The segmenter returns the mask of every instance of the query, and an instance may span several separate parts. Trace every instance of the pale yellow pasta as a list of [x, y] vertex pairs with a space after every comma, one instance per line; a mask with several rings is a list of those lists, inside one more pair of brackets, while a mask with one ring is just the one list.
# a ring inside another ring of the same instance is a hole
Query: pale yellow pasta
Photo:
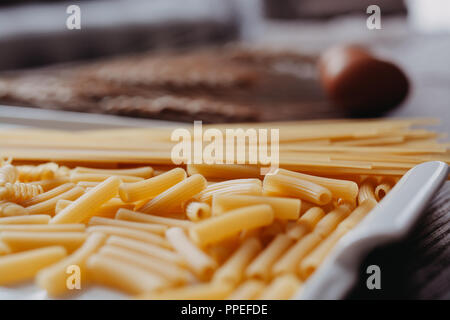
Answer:
[[39, 194], [34, 197], [24, 201], [21, 203], [24, 207], [28, 207], [39, 203], [53, 198], [57, 196], [62, 194], [71, 189], [75, 186], [73, 183], [66, 183], [43, 193]]
[[260, 280], [250, 279], [251, 280], [247, 280], [238, 286], [227, 298], [229, 300], [252, 300], [258, 297], [266, 286], [265, 282], [264, 282]]
[[266, 281], [270, 279], [271, 275], [271, 269], [273, 265], [280, 256], [293, 244], [293, 240], [289, 237], [283, 234], [278, 234], [272, 241], [251, 263], [247, 268], [245, 273], [248, 278], [256, 278], [261, 279]]
[[193, 279], [194, 277], [189, 271], [175, 264], [166, 262], [166, 261], [149, 256], [135, 251], [129, 250], [117, 246], [107, 245], [99, 249], [99, 253], [104, 256], [108, 256], [120, 260], [124, 260], [145, 269], [150, 272], [155, 273], [164, 278], [172, 284], [177, 285], [185, 284]]
[[213, 195], [232, 195], [236, 194], [247, 195], [262, 195], [262, 182], [258, 179], [236, 179], [232, 180], [220, 182], [209, 185], [200, 193], [195, 197], [195, 200], [203, 202], [211, 203]]
[[84, 189], [80, 187], [73, 187], [67, 191], [49, 199], [35, 204], [30, 206], [26, 208], [29, 215], [44, 214], [53, 215], [56, 211], [56, 207], [58, 202], [62, 200], [66, 200], [70, 201], [78, 198], [84, 194]]
[[125, 220], [130, 221], [150, 223], [159, 224], [165, 225], [171, 227], [178, 227], [186, 229], [193, 225], [193, 223], [189, 221], [183, 220], [164, 217], [156, 216], [133, 211], [125, 209], [119, 209], [115, 217], [120, 220]]
[[180, 205], [186, 201], [191, 199], [200, 192], [206, 187], [206, 181], [203, 176], [198, 174], [194, 174], [188, 178], [176, 184], [149, 201], [149, 202], [139, 209], [141, 211], [150, 214], [156, 214], [161, 215], [164, 210], [168, 208], [172, 208]]
[[0, 232], [7, 231], [35, 232], [83, 232], [86, 228], [84, 224], [64, 224], [60, 225], [38, 224], [0, 224]]
[[103, 255], [96, 254], [87, 259], [86, 266], [90, 279], [97, 283], [110, 287], [119, 289], [131, 294], [140, 294], [165, 287], [168, 283], [166, 279], [160, 276], [158, 276], [142, 268], [118, 259]]
[[83, 232], [39, 232], [35, 231], [31, 232], [27, 231], [3, 231], [0, 235], [0, 239], [10, 247], [13, 252], [22, 251], [43, 247], [58, 245], [65, 247], [68, 252], [71, 252], [75, 250], [85, 241], [87, 234]]
[[243, 230], [256, 228], [268, 225], [272, 223], [274, 218], [274, 214], [272, 209], [269, 205], [263, 204], [236, 209], [223, 214], [197, 223], [190, 228], [189, 235], [198, 245], [203, 246], [220, 241], [226, 238], [234, 235]]
[[52, 216], [48, 215], [33, 215], [31, 216], [18, 216], [4, 217], [0, 217], [0, 225], [9, 224], [48, 224]]
[[209, 204], [201, 202], [191, 201], [186, 206], [186, 210], [185, 208], [187, 218], [192, 221], [199, 221], [210, 217], [211, 215], [211, 207]]
[[0, 217], [9, 217], [27, 215], [28, 211], [22, 206], [13, 202], [5, 201], [0, 201]]
[[288, 198], [276, 197], [253, 196], [249, 195], [213, 195], [212, 207], [213, 215], [219, 215], [227, 211], [246, 206], [260, 204], [267, 204], [271, 206], [274, 212], [275, 218], [280, 219], [298, 219], [300, 214], [301, 204], [301, 200]]
[[233, 287], [226, 283], [219, 283], [212, 282], [208, 283], [195, 284], [188, 286], [177, 288], [170, 288], [156, 292], [146, 294], [138, 296], [137, 299], [152, 300], [219, 300], [224, 299], [229, 296], [232, 291]]
[[0, 285], [9, 285], [19, 283], [33, 278], [39, 270], [64, 258], [68, 254], [63, 246], [50, 246], [46, 247], [22, 252], [0, 257]]
[[89, 188], [93, 188], [95, 187], [103, 181], [78, 181], [76, 185], [83, 188], [87, 189]]
[[171, 248], [170, 243], [163, 237], [159, 235], [152, 233], [129, 228], [125, 227], [112, 226], [104, 225], [97, 225], [95, 226], [90, 226], [85, 230], [89, 233], [96, 232], [100, 232], [109, 235], [115, 235], [141, 241], [166, 248]]
[[206, 247], [205, 249], [209, 256], [210, 256], [220, 264], [222, 264], [225, 260], [229, 258], [239, 245], [242, 239], [239, 234]]
[[260, 169], [256, 166], [233, 164], [214, 164], [210, 165], [206, 164], [187, 164], [187, 171], [189, 175], [198, 174], [202, 174], [205, 178], [222, 179], [230, 179], [253, 178], [258, 178], [261, 176]]
[[304, 279], [308, 278], [317, 268], [320, 265], [327, 255], [340, 239], [349, 231], [353, 228], [374, 208], [377, 203], [375, 200], [369, 198], [365, 200], [346, 218], [341, 222], [335, 230], [312, 251], [306, 256], [298, 266], [298, 274]]
[[83, 195], [57, 214], [51, 219], [50, 223], [75, 223], [80, 222], [90, 217], [105, 203], [117, 195], [119, 185], [121, 182], [119, 178], [113, 176], [109, 178]]
[[262, 247], [260, 241], [255, 238], [250, 238], [245, 240], [242, 244], [221, 267], [214, 273], [213, 281], [218, 282], [224, 282], [229, 283], [235, 286], [241, 282], [245, 274], [245, 270], [254, 257], [260, 252]]
[[276, 174], [272, 175], [266, 175], [263, 184], [264, 192], [267, 192], [277, 194], [284, 196], [299, 198], [320, 205], [324, 205], [330, 202], [332, 198], [332, 194], [329, 190], [322, 186], [307, 180], [304, 180], [291, 176]]
[[3, 165], [5, 166], [0, 167], [0, 186], [3, 186], [7, 183], [12, 183], [16, 182], [18, 175], [17, 168], [9, 164]]
[[391, 190], [395, 183], [396, 182], [392, 179], [388, 179], [384, 178], [386, 179], [381, 179], [381, 180], [380, 184], [376, 186], [374, 193], [375, 193], [376, 199], [377, 201], [381, 201], [387, 193]]
[[186, 266], [186, 262], [179, 254], [175, 252], [162, 247], [145, 242], [119, 236], [112, 235], [114, 236], [110, 236], [106, 242], [106, 244], [119, 247], [130, 250], [153, 257], [164, 261], [182, 266]]
[[0, 200], [6, 200], [16, 202], [22, 202], [35, 196], [43, 192], [42, 186], [29, 184], [25, 183], [17, 182], [12, 184], [7, 182], [5, 185], [0, 187]]
[[146, 166], [144, 167], [133, 168], [127, 169], [103, 169], [83, 167], [76, 167], [72, 172], [81, 173], [98, 173], [110, 175], [123, 176], [132, 176], [141, 177], [147, 179], [153, 176], [154, 171], [152, 167]]
[[160, 235], [164, 235], [168, 227], [163, 225], [158, 224], [154, 224], [139, 222], [133, 222], [122, 220], [108, 218], [100, 217], [95, 216], [90, 219], [88, 224], [91, 226], [100, 225], [113, 226], [127, 228], [154, 233]]
[[281, 256], [281, 258], [273, 265], [272, 274], [277, 275], [287, 273], [295, 273], [298, 263], [310, 252], [329, 234], [336, 228], [337, 224], [341, 221], [348, 215], [350, 210], [348, 206], [341, 206], [327, 214], [320, 220], [312, 232], [303, 237], [299, 240]]
[[358, 193], [358, 186], [355, 182], [348, 180], [333, 179], [304, 174], [292, 171], [281, 169], [279, 169], [277, 174], [295, 177], [300, 179], [309, 181], [320, 185], [330, 190], [334, 197], [338, 198], [342, 198], [350, 201], [354, 201], [357, 197]]
[[310, 232], [323, 217], [325, 213], [323, 209], [318, 207], [312, 207], [307, 211], [288, 229], [287, 234], [291, 239], [297, 240], [301, 238], [306, 234]]
[[[124, 209], [131, 210], [135, 209], [135, 205], [131, 203], [125, 203], [119, 198], [112, 198], [101, 206], [99, 209], [94, 212], [93, 211], [93, 216], [98, 217], [110, 218], [114, 218], [119, 209]], [[91, 217], [87, 217], [81, 222], [83, 223], [87, 223], [90, 221]]]
[[366, 178], [361, 184], [358, 195], [358, 202], [359, 204], [363, 203], [366, 199], [371, 199], [376, 200], [375, 192], [375, 188], [376, 180], [375, 180], [371, 178]]
[[[113, 175], [103, 173], [83, 173], [73, 172], [70, 176], [70, 180], [71, 182], [76, 183], [83, 181], [84, 182], [100, 182], [104, 181]], [[120, 178], [121, 181], [125, 183], [133, 183], [137, 182], [142, 181], [145, 179], [143, 178], [134, 176], [118, 175], [114, 175], [116, 177]]]
[[214, 271], [217, 267], [216, 261], [211, 258], [204, 252], [192, 243], [181, 228], [174, 227], [167, 230], [166, 237], [171, 244], [174, 249], [184, 258], [188, 266], [199, 278], [204, 279], [209, 279]]
[[54, 209], [54, 213], [57, 214], [62, 210], [71, 204], [74, 201], [62, 199], [58, 199], [57, 201]]
[[126, 184], [122, 184], [119, 189], [119, 194], [124, 202], [133, 202], [152, 198], [160, 194], [168, 189], [173, 186], [182, 181], [186, 178], [186, 172], [181, 168], [176, 168], [162, 174], [146, 180], [139, 182]]
[[94, 233], [89, 235], [81, 247], [80, 247], [70, 255], [59, 261], [39, 271], [36, 277], [35, 281], [38, 286], [46, 290], [48, 295], [55, 297], [68, 293], [67, 285], [68, 275], [67, 271], [69, 266], [73, 266], [74, 265], [80, 268], [81, 284], [83, 288], [87, 281], [87, 274], [85, 266], [86, 260], [99, 249], [106, 239], [106, 235], [99, 233]]
[[287, 274], [278, 277], [274, 279], [269, 285], [261, 294], [257, 299], [264, 300], [287, 300], [292, 298], [299, 290], [301, 286], [301, 282], [295, 275], [291, 274]]

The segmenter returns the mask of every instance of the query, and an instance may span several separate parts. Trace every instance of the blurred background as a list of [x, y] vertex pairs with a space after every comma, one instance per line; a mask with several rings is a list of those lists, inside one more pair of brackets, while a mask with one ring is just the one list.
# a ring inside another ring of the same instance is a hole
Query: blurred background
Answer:
[[[122, 0], [48, 1], [17, 0], [0, 2], [0, 105], [0, 120], [4, 123], [29, 123], [58, 126], [59, 118], [67, 129], [72, 118], [77, 128], [90, 121], [106, 124], [104, 120], [91, 120], [76, 113], [58, 113], [47, 109], [126, 116], [121, 121], [112, 116], [106, 122], [113, 126], [131, 125], [144, 126], [150, 123], [139, 119], [147, 118], [177, 121], [203, 120], [209, 122], [259, 121], [350, 117], [396, 116], [428, 116], [441, 118], [443, 129], [449, 129], [450, 43], [450, 3], [446, 0], [244, 0]], [[366, 88], [355, 85], [362, 82], [358, 77], [347, 73], [349, 65], [343, 64], [344, 73], [330, 79], [327, 74], [331, 62], [322, 60], [328, 48], [348, 44], [363, 46], [377, 60], [373, 69], [365, 62], [355, 67], [368, 83]], [[69, 30], [65, 24], [71, 13], [65, 12], [70, 5], [78, 5], [81, 11], [81, 29]], [[381, 29], [370, 29], [366, 22], [371, 14], [365, 11], [371, 4], [380, 7]], [[383, 72], [384, 65], [378, 66], [380, 61], [389, 62], [388, 70]], [[48, 110], [16, 108], [17, 106], [42, 108]]]

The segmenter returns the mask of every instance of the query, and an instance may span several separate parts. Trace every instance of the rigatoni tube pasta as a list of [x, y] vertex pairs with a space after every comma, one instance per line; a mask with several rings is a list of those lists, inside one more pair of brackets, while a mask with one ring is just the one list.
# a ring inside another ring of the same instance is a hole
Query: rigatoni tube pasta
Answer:
[[251, 229], [271, 224], [274, 218], [274, 214], [272, 209], [269, 205], [261, 204], [237, 209], [230, 211], [225, 214], [208, 219], [197, 223], [190, 228], [189, 235], [195, 242], [201, 246], [217, 242], [235, 234], [242, 230]]

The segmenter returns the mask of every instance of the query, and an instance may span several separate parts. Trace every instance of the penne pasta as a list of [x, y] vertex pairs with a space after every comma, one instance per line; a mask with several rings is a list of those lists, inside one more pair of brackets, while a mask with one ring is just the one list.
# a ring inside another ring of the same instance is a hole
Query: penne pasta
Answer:
[[211, 215], [211, 207], [209, 204], [200, 202], [192, 201], [186, 205], [186, 217], [190, 220], [196, 222], [194, 221], [199, 221], [210, 217]]
[[229, 296], [232, 291], [232, 287], [228, 284], [224, 283], [206, 283], [196, 284], [180, 288], [167, 289], [157, 292], [150, 293], [138, 296], [137, 299], [150, 300], [217, 300], [224, 299]]
[[236, 179], [212, 184], [207, 187], [195, 197], [195, 200], [202, 202], [211, 203], [214, 195], [235, 195], [239, 194], [244, 195], [262, 195], [262, 182], [258, 179]]
[[301, 201], [298, 199], [294, 199], [278, 197], [250, 196], [251, 195], [214, 195], [213, 198], [212, 205], [213, 215], [219, 215], [227, 211], [242, 207], [259, 204], [267, 204], [271, 206], [274, 212], [275, 218], [280, 219], [288, 219], [290, 220], [299, 218], [301, 206]]
[[325, 214], [324, 210], [318, 207], [313, 207], [305, 212], [287, 232], [287, 236], [294, 240], [298, 240], [311, 231], [322, 218]]
[[254, 166], [245, 165], [227, 164], [214, 164], [210, 165], [206, 164], [187, 164], [187, 171], [189, 175], [198, 174], [202, 174], [205, 178], [222, 179], [230, 179], [253, 178], [260, 178], [261, 176], [259, 167]]
[[28, 214], [28, 211], [22, 206], [13, 202], [5, 201], [0, 201], [0, 217], [10, 217], [26, 215]]
[[142, 167], [127, 169], [102, 169], [96, 168], [80, 167], [76, 167], [72, 172], [81, 173], [96, 173], [108, 175], [123, 176], [133, 176], [142, 178], [147, 179], [153, 176], [154, 171], [152, 167], [146, 166], [147, 167]]
[[133, 211], [125, 209], [119, 209], [116, 215], [116, 219], [123, 220], [139, 222], [152, 223], [165, 225], [169, 227], [178, 227], [186, 229], [193, 225], [193, 223], [189, 221], [183, 220], [164, 217], [156, 216]]
[[51, 216], [47, 215], [35, 215], [31, 216], [18, 216], [4, 217], [0, 217], [0, 225], [15, 224], [48, 224], [51, 218]]
[[228, 212], [222, 215], [213, 217], [209, 219], [199, 222], [190, 228], [189, 233], [194, 242], [201, 246], [218, 242], [239, 232], [248, 229], [252, 229], [268, 225], [273, 222], [274, 216], [272, 208], [268, 205], [262, 204], [264, 205], [257, 205], [236, 209]]
[[75, 223], [80, 222], [90, 217], [105, 203], [116, 196], [120, 182], [119, 178], [112, 176], [91, 190], [87, 192], [53, 217], [49, 223]]
[[73, 183], [67, 183], [56, 187], [50, 190], [43, 193], [39, 194], [34, 197], [22, 202], [23, 207], [28, 207], [53, 198], [61, 194], [62, 194], [71, 189], [75, 186]]
[[59, 225], [37, 224], [0, 224], [0, 234], [4, 231], [9, 231], [32, 232], [83, 232], [86, 228], [84, 224], [67, 224]]
[[18, 283], [32, 279], [39, 270], [56, 262], [64, 258], [67, 254], [66, 250], [61, 246], [50, 246], [46, 247], [22, 252], [0, 257], [0, 285], [9, 285]]
[[112, 226], [126, 228], [154, 233], [160, 235], [164, 235], [168, 228], [167, 226], [162, 225], [158, 224], [154, 224], [139, 222], [133, 222], [122, 220], [107, 218], [101, 217], [92, 217], [89, 221], [89, 226], [97, 226], [95, 225], [104, 226]]
[[26, 208], [27, 214], [34, 215], [39, 214], [43, 214], [54, 215], [56, 212], [56, 207], [58, 202], [62, 200], [66, 200], [71, 201], [77, 199], [84, 194], [84, 189], [80, 187], [73, 187], [67, 191], [42, 202], [39, 202]]
[[186, 171], [180, 168], [176, 168], [162, 174], [146, 180], [139, 182], [128, 184], [122, 184], [119, 189], [119, 194], [121, 198], [124, 202], [132, 202], [149, 199], [158, 195], [162, 193], [171, 187], [182, 181], [186, 178]]
[[209, 279], [214, 271], [217, 267], [217, 263], [210, 257], [200, 249], [195, 246], [186, 235], [182, 229], [177, 227], [168, 229], [166, 233], [166, 237], [173, 247], [185, 260], [190, 269], [194, 271], [197, 276], [202, 279]]
[[[85, 182], [102, 182], [111, 177], [113, 175], [103, 173], [85, 173], [73, 172], [70, 176], [70, 180], [72, 183]], [[143, 178], [134, 176], [118, 175], [114, 175], [115, 177], [119, 178], [122, 182], [127, 183], [133, 183], [137, 182], [142, 181], [145, 179]]]
[[257, 298], [262, 292], [266, 285], [263, 281], [259, 280], [250, 279], [245, 281], [232, 292], [227, 298], [229, 300], [252, 300]]
[[206, 187], [206, 181], [204, 177], [198, 174], [195, 174], [171, 187], [148, 202], [144, 206], [140, 208], [140, 211], [150, 214], [156, 214], [160, 215], [163, 210], [167, 208], [171, 208], [182, 205], [185, 202], [191, 199], [200, 192]]
[[301, 285], [301, 281], [294, 275], [290, 274], [286, 274], [278, 277], [273, 280], [269, 285], [261, 294], [257, 299], [264, 300], [287, 300], [293, 298], [294, 294], [298, 291]]

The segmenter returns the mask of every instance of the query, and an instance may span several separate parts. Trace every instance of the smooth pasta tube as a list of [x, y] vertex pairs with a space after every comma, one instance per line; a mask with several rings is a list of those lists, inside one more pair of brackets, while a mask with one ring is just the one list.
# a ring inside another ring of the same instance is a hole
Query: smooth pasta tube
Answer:
[[149, 300], [220, 300], [224, 299], [229, 296], [232, 291], [233, 287], [231, 285], [224, 283], [219, 283], [212, 282], [206, 283], [196, 284], [179, 288], [171, 288], [157, 292], [141, 295], [137, 297], [138, 299]]
[[68, 254], [63, 246], [50, 246], [48, 247], [12, 254], [6, 256], [0, 257], [0, 285], [9, 285], [19, 283], [33, 278], [40, 269], [53, 264], [62, 259]]
[[328, 189], [332, 193], [335, 198], [341, 198], [349, 201], [354, 202], [357, 197], [358, 193], [358, 185], [353, 181], [347, 180], [335, 179], [327, 178], [304, 174], [296, 172], [283, 169], [279, 169], [277, 174], [282, 175], [294, 177], [300, 179], [309, 181], [317, 184]]
[[6, 217], [0, 218], [0, 225], [11, 224], [48, 224], [52, 216], [48, 215], [34, 215], [30, 216], [26, 215], [28, 216], [16, 216]]
[[57, 214], [51, 219], [50, 223], [75, 223], [80, 222], [90, 217], [105, 203], [117, 195], [118, 189], [121, 182], [119, 178], [113, 176], [109, 178], [83, 195]]
[[192, 221], [199, 221], [210, 217], [211, 215], [211, 207], [209, 204], [200, 202], [192, 201], [187, 204], [185, 209], [187, 218]]
[[5, 201], [0, 201], [0, 217], [11, 217], [16, 216], [27, 215], [28, 211], [22, 206], [13, 202]]
[[49, 246], [60, 245], [66, 248], [68, 252], [72, 252], [78, 248], [86, 240], [87, 234], [83, 232], [45, 232], [11, 231], [3, 231], [0, 236], [1, 240], [9, 246], [13, 252], [22, 251]]
[[103, 226], [98, 225], [96, 226], [90, 226], [85, 230], [89, 233], [96, 232], [100, 232], [109, 235], [115, 235], [141, 241], [159, 246], [166, 248], [171, 248], [170, 243], [163, 237], [159, 235], [152, 233], [124, 227], [112, 226], [103, 225]]
[[236, 194], [249, 195], [262, 195], [262, 182], [258, 179], [237, 179], [215, 183], [207, 186], [205, 190], [204, 190], [195, 197], [195, 200], [202, 202], [211, 203], [212, 201], [213, 195], [232, 195]]
[[12, 183], [16, 182], [18, 175], [17, 168], [9, 164], [7, 164], [0, 168], [0, 186], [3, 186], [7, 183]]
[[264, 282], [260, 280], [251, 279], [244, 282], [233, 291], [230, 296], [227, 297], [228, 300], [251, 300], [255, 299], [261, 294], [263, 290], [266, 286], [265, 282]]
[[140, 294], [162, 288], [168, 285], [167, 280], [161, 277], [151, 273], [142, 268], [115, 258], [104, 255], [95, 254], [89, 258], [86, 263], [89, 278], [94, 282], [110, 287], [119, 289], [132, 294]]
[[[110, 174], [100, 173], [83, 173], [73, 172], [70, 176], [70, 181], [74, 183], [77, 183], [82, 181], [91, 182], [100, 182], [104, 181], [110, 177], [112, 176]], [[132, 176], [120, 175], [113, 175], [119, 178], [122, 182], [127, 183], [133, 183], [137, 182], [142, 181], [145, 179], [141, 177]]]
[[267, 204], [271, 206], [274, 212], [275, 218], [280, 219], [288, 219], [290, 220], [299, 218], [301, 205], [301, 200], [288, 198], [276, 197], [253, 196], [249, 195], [214, 195], [213, 198], [212, 204], [213, 215], [219, 215], [227, 211], [242, 207], [259, 204]]
[[187, 171], [189, 175], [198, 174], [202, 174], [205, 178], [220, 179], [230, 179], [253, 178], [258, 178], [261, 176], [260, 169], [256, 166], [233, 164], [214, 164], [210, 165], [206, 164], [187, 164]]
[[180, 182], [186, 179], [186, 173], [184, 169], [180, 168], [176, 168], [169, 171], [154, 177], [139, 182], [126, 184], [122, 184], [119, 189], [119, 194], [121, 198], [124, 202], [133, 202], [152, 198], [158, 195]]
[[301, 216], [292, 227], [288, 228], [287, 236], [294, 240], [298, 240], [311, 231], [316, 225], [323, 217], [325, 213], [323, 209], [319, 207], [312, 207]]
[[192, 226], [194, 224], [190, 221], [157, 216], [133, 211], [125, 209], [119, 209], [116, 214], [115, 218], [121, 220], [149, 223], [160, 224], [170, 227], [178, 227], [186, 229]]
[[151, 200], [139, 210], [145, 213], [156, 214], [161, 214], [164, 210], [179, 206], [186, 201], [190, 200], [192, 198], [206, 187], [206, 179], [202, 176], [198, 174], [195, 174], [171, 187]]
[[62, 200], [69, 200], [67, 201], [75, 200], [84, 194], [84, 189], [80, 187], [75, 187], [63, 193], [44, 201], [37, 203], [26, 208], [27, 212], [31, 215], [40, 214], [44, 214], [53, 215], [56, 210], [57, 203]]
[[274, 275], [278, 275], [286, 273], [295, 273], [298, 263], [322, 241], [328, 235], [335, 229], [339, 222], [343, 220], [348, 215], [350, 210], [348, 206], [341, 206], [327, 214], [322, 218], [313, 230], [313, 231], [302, 238], [285, 252], [277, 262], [273, 266], [272, 272]]
[[92, 233], [86, 240], [81, 247], [71, 254], [58, 262], [39, 271], [35, 280], [36, 284], [47, 291], [48, 295], [56, 297], [68, 293], [67, 284], [68, 275], [67, 270], [68, 266], [77, 265], [80, 269], [81, 283], [87, 283], [86, 275], [87, 273], [85, 267], [86, 260], [102, 246], [106, 239], [106, 235], [99, 233]]
[[61, 194], [62, 194], [76, 186], [72, 183], [66, 183], [43, 193], [39, 194], [34, 197], [22, 202], [23, 207], [28, 207], [39, 203], [53, 198]]
[[107, 245], [99, 249], [99, 253], [104, 256], [108, 256], [120, 260], [124, 260], [145, 269], [150, 272], [155, 273], [164, 278], [172, 284], [177, 285], [184, 284], [190, 281], [194, 278], [190, 272], [183, 268], [175, 264], [166, 262], [166, 261], [159, 259], [130, 250], [115, 246]]
[[76, 167], [72, 172], [81, 173], [97, 173], [104, 174], [112, 176], [112, 175], [121, 176], [133, 176], [142, 178], [147, 179], [153, 176], [154, 171], [152, 167], [146, 166], [147, 167], [142, 167], [126, 169], [103, 169], [83, 167]]
[[35, 232], [83, 232], [86, 228], [84, 224], [67, 224], [59, 225], [37, 224], [3, 224], [5, 225], [0, 224], [0, 232], [7, 231]]
[[[135, 205], [131, 203], [125, 203], [119, 198], [112, 198], [101, 206], [100, 208], [93, 213], [93, 216], [98, 217], [110, 218], [114, 218], [116, 214], [119, 209], [126, 209], [131, 210], [135, 208]], [[90, 221], [91, 217], [87, 217], [89, 218], [85, 218], [82, 222], [84, 223], [88, 223]]]
[[391, 179], [382, 179], [379, 185], [376, 186], [374, 193], [377, 201], [381, 201], [387, 193], [391, 190], [395, 183], [396, 182]]
[[376, 182], [374, 179], [368, 178], [362, 182], [362, 183], [359, 190], [358, 197], [358, 203], [360, 204], [364, 202], [364, 200], [368, 199], [372, 199], [376, 201], [375, 190], [375, 186]]
[[119, 247], [130, 250], [153, 257], [167, 262], [176, 264], [181, 266], [185, 266], [186, 264], [185, 260], [177, 253], [162, 247], [148, 243], [123, 237], [113, 235], [108, 238], [106, 244]]
[[295, 177], [275, 174], [276, 175], [267, 175], [265, 176], [263, 185], [264, 191], [274, 192], [286, 196], [299, 198], [320, 205], [324, 205], [330, 202], [332, 198], [332, 194], [328, 189], [310, 181], [300, 179]]
[[18, 176], [18, 180], [24, 182], [28, 182], [40, 180], [45, 180], [54, 178], [55, 174], [58, 170], [58, 164], [50, 162], [39, 165], [35, 166], [29, 165], [17, 166]]
[[199, 222], [190, 228], [189, 235], [198, 245], [203, 246], [223, 240], [234, 235], [243, 230], [256, 228], [268, 225], [272, 223], [274, 218], [274, 214], [272, 209], [269, 205], [263, 204], [236, 209], [228, 212], [222, 215], [213, 217], [209, 219]]
[[209, 279], [214, 271], [217, 267], [216, 261], [211, 258], [204, 252], [193, 244], [181, 228], [170, 228], [166, 233], [166, 238], [168, 239], [172, 246], [185, 260], [190, 269], [192, 269], [199, 278], [205, 279]]
[[349, 216], [342, 221], [334, 231], [311, 252], [303, 260], [298, 267], [298, 272], [304, 280], [307, 278], [316, 270], [339, 240], [341, 238], [349, 231], [355, 227], [378, 203], [372, 199], [367, 199], [360, 204]]
[[258, 239], [254, 238], [250, 238], [245, 241], [242, 244], [231, 256], [216, 272], [213, 277], [213, 281], [231, 283], [234, 287], [241, 282], [245, 274], [245, 270], [254, 257], [260, 252], [262, 247], [261, 243]]
[[0, 187], [0, 199], [6, 200], [14, 202], [21, 202], [25, 200], [29, 199], [43, 192], [42, 186], [37, 185], [33, 185], [25, 183], [16, 182], [12, 184], [7, 182], [4, 186]]
[[257, 299], [266, 300], [286, 300], [290, 299], [297, 293], [301, 286], [301, 282], [295, 275], [291, 274], [287, 274], [278, 277], [273, 280], [269, 285], [261, 294]]
[[168, 227], [163, 225], [138, 222], [133, 222], [115, 219], [100, 217], [95, 216], [90, 219], [88, 224], [91, 226], [101, 225], [108, 226], [113, 226], [127, 228], [154, 233], [160, 235], [164, 235]]
[[245, 273], [248, 278], [256, 278], [261, 279], [266, 281], [270, 279], [271, 273], [270, 271], [273, 265], [280, 256], [293, 244], [293, 240], [287, 236], [283, 234], [278, 234], [268, 246], [256, 257], [246, 269]]

